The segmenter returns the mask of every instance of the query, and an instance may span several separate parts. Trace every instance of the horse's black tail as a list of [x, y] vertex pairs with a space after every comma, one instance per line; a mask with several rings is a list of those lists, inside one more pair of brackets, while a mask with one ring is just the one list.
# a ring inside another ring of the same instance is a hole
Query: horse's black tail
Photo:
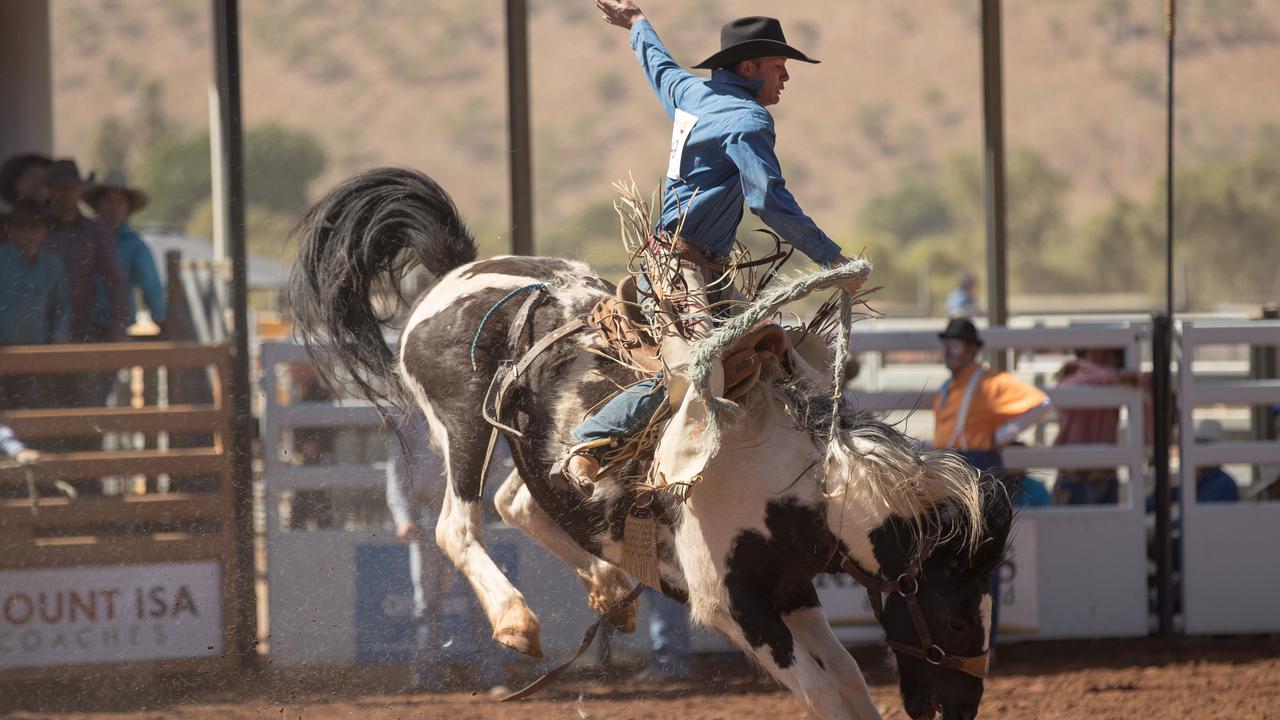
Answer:
[[364, 396], [381, 407], [385, 401], [404, 409], [412, 404], [397, 375], [395, 357], [382, 331], [405, 300], [401, 284], [407, 272], [420, 265], [436, 277], [477, 258], [475, 240], [463, 223], [451, 198], [435, 181], [421, 173], [406, 169], [378, 168], [347, 179], [311, 206], [292, 232], [299, 245], [298, 258], [290, 277], [288, 299], [296, 331], [325, 379], [332, 385], [352, 381]]

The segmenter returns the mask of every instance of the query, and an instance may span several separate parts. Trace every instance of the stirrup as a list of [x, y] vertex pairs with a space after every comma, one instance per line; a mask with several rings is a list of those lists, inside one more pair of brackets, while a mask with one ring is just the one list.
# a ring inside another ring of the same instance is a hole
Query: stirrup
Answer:
[[574, 458], [580, 456], [587, 457], [602, 466], [596, 450], [613, 444], [613, 440], [606, 438], [582, 443], [569, 447], [555, 462], [548, 473], [550, 480], [566, 485], [575, 489], [586, 497], [590, 497], [594, 491], [594, 480], [580, 475], [571, 471], [569, 465]]

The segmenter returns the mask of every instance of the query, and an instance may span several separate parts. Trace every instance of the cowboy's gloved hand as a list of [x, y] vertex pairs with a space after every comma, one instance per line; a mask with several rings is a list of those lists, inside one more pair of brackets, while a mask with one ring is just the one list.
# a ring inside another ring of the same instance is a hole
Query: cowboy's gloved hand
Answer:
[[[865, 278], [861, 277], [854, 277], [843, 282], [839, 285], [843, 290], [851, 295], [857, 293], [863, 286], [865, 282]], [[853, 261], [845, 256], [841, 256], [826, 265], [826, 268], [831, 269], [844, 265]]]
[[28, 448], [24, 448], [17, 453], [14, 459], [21, 464], [26, 465], [34, 464], [39, 462], [41, 458], [41, 454], [36, 450]]
[[618, 26], [629, 30], [635, 22], [645, 17], [637, 5], [630, 0], [595, 0], [596, 7], [603, 13], [603, 19], [610, 24]]

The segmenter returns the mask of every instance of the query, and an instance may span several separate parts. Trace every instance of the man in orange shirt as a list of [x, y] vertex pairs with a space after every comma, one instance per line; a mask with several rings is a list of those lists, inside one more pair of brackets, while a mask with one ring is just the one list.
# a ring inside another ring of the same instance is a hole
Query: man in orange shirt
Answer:
[[1048, 397], [1041, 391], [1016, 379], [1007, 372], [991, 370], [976, 360], [983, 343], [973, 323], [966, 318], [953, 318], [939, 336], [943, 343], [945, 365], [951, 372], [951, 378], [944, 383], [934, 402], [935, 424], [934, 447], [955, 449], [979, 470], [993, 472], [1002, 470], [1000, 451], [1047, 412], [1051, 405]]
[[[939, 336], [942, 341], [944, 363], [951, 373], [934, 401], [935, 429], [934, 447], [954, 449], [979, 471], [1001, 475], [1003, 470], [1001, 451], [1050, 409], [1050, 401], [1043, 392], [1016, 379], [1007, 372], [992, 370], [976, 360], [983, 342], [972, 322], [966, 318], [953, 318]], [[1000, 598], [1000, 579], [998, 571], [992, 578], [989, 647], [994, 647], [997, 633]]]

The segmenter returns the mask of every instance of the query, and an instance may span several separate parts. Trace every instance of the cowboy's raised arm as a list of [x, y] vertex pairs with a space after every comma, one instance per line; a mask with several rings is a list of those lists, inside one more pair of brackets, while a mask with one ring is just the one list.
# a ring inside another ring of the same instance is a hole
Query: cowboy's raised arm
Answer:
[[685, 89], [691, 84], [697, 82], [697, 78], [677, 63], [665, 47], [656, 32], [640, 10], [631, 0], [594, 0], [603, 14], [603, 19], [610, 24], [631, 30], [631, 44], [654, 90], [668, 115], [673, 117]]

